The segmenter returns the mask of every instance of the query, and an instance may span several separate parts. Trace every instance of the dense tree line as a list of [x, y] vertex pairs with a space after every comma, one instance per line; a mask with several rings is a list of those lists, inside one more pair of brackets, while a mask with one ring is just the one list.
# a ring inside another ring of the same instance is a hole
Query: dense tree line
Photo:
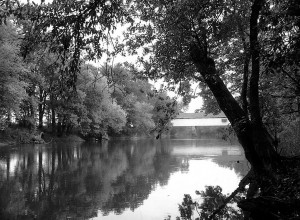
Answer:
[[176, 101], [168, 97], [164, 91], [157, 91], [148, 81], [145, 77], [139, 76], [133, 66], [122, 64], [117, 64], [113, 66], [104, 63], [101, 67], [96, 67], [81, 59], [76, 76], [76, 83], [70, 87], [68, 83], [70, 75], [66, 75], [63, 68], [68, 68], [69, 62], [65, 60], [67, 52], [63, 56], [55, 50], [54, 46], [47, 42], [40, 42], [24, 56], [22, 55], [27, 39], [23, 32], [26, 26], [16, 24], [16, 20], [11, 18], [0, 26], [0, 44], [1, 50], [0, 61], [1, 109], [0, 113], [1, 125], [1, 131], [14, 124], [35, 132], [38, 128], [60, 136], [78, 132], [85, 137], [106, 138], [108, 134], [116, 135], [120, 133], [128, 135], [148, 135], [158, 129], [166, 129], [169, 118], [166, 114], [171, 114], [175, 115], [178, 109]]

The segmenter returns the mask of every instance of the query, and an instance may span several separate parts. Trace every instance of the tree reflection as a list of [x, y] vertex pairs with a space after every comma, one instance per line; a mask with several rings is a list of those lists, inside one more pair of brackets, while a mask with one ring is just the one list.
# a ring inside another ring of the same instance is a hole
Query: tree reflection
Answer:
[[140, 142], [132, 145], [127, 150], [127, 155], [129, 160], [128, 169], [114, 181], [111, 182], [112, 192], [110, 197], [101, 209], [105, 215], [112, 211], [120, 215], [125, 209], [129, 208], [133, 211], [142, 204], [144, 200], [148, 198], [149, 194], [154, 190], [157, 184], [162, 185], [166, 185], [172, 172], [176, 171], [176, 167], [180, 166], [180, 160], [171, 157], [170, 151], [166, 150], [166, 146], [160, 146], [157, 148], [153, 148], [153, 144], [147, 144], [147, 142]]
[[[177, 156], [172, 154], [173, 148], [169, 140], [165, 141], [161, 140], [157, 142], [147, 140], [135, 141], [123, 141], [108, 141], [101, 144], [60, 144], [54, 143], [50, 146], [26, 146], [14, 151], [0, 151], [0, 219], [20, 219], [24, 218], [31, 219], [44, 219], [91, 218], [96, 216], [99, 210], [105, 215], [112, 213], [121, 214], [128, 209], [133, 211], [141, 205], [158, 186], [163, 186], [167, 184], [172, 173], [178, 171], [185, 172], [189, 170], [189, 156]], [[214, 196], [213, 192], [218, 195], [213, 189], [210, 196]]]
[[53, 143], [52, 147], [40, 146], [29, 146], [21, 148], [17, 152], [0, 153], [0, 158], [4, 158], [4, 166], [0, 166], [1, 173], [7, 174], [0, 176], [0, 219], [55, 219], [78, 218], [91, 218], [96, 216], [99, 209], [105, 214], [112, 212], [120, 214], [128, 208], [134, 210], [141, 205], [158, 184], [163, 185], [167, 183], [171, 173], [176, 171], [181, 164], [181, 160], [171, 156], [167, 146], [159, 145], [155, 147], [153, 143], [146, 141], [129, 141], [117, 142], [103, 143], [103, 145], [61, 145]]
[[228, 196], [223, 194], [221, 186], [206, 186], [205, 190], [200, 192], [196, 190], [196, 194], [200, 196], [202, 200], [202, 203], [194, 202], [189, 194], [184, 195], [182, 204], [179, 207], [181, 218], [186, 220], [190, 220], [193, 214], [198, 215], [197, 219], [201, 220], [212, 219], [229, 219], [234, 220], [243, 219], [243, 214], [237, 206], [237, 202], [241, 200], [241, 195], [238, 195], [227, 204], [227, 205], [211, 218], [211, 216], [215, 210], [219, 208], [220, 206], [224, 204], [225, 200]]

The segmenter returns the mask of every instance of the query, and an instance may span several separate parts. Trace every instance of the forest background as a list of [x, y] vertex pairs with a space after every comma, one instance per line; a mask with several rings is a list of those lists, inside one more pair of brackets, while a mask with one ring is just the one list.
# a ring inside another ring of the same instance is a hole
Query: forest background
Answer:
[[[128, 136], [151, 136], [159, 134], [159, 130], [166, 129], [170, 126], [168, 122], [185, 106], [177, 102], [176, 98], [170, 98], [167, 93], [167, 89], [163, 87], [155, 88], [149, 81], [134, 65], [127, 62], [114, 64], [113, 60], [116, 54], [111, 44], [115, 39], [109, 35], [106, 49], [102, 49], [108, 58], [104, 61], [95, 59], [91, 62], [87, 53], [80, 55], [79, 66], [74, 74], [69, 74], [68, 66], [72, 61], [72, 49], [63, 44], [43, 41], [49, 32], [41, 36], [29, 36], [31, 30], [35, 24], [30, 20], [9, 16], [3, 22], [0, 27], [1, 54], [0, 58], [1, 84], [0, 125], [3, 138], [12, 141], [16, 140], [22, 143], [32, 142], [32, 135], [36, 135], [42, 131], [60, 137], [76, 134], [85, 139], [95, 138], [97, 139], [106, 138], [110, 135], [117, 136], [123, 135]], [[32, 16], [31, 10], [36, 10], [37, 4], [23, 4], [22, 13], [26, 10], [27, 15]], [[70, 82], [75, 74], [76, 80]], [[5, 11], [4, 4], [1, 11]]]

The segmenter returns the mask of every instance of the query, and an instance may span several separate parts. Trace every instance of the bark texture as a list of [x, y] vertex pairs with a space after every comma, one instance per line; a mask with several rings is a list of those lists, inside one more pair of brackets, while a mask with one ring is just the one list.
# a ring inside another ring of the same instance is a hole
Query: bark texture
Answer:
[[[260, 174], [264, 173], [269, 174], [278, 168], [279, 161], [279, 157], [275, 150], [273, 140], [271, 136], [267, 131], [263, 124], [260, 112], [259, 97], [259, 90], [258, 86], [260, 70], [258, 35], [258, 20], [260, 11], [264, 1], [260, 0], [254, 0], [251, 10], [250, 25], [250, 53], [252, 64], [252, 70], [250, 78], [249, 95], [249, 109], [250, 117], [248, 117], [247, 110], [247, 106], [241, 107], [231, 94], [222, 80], [219, 76], [216, 69], [214, 60], [208, 56], [207, 49], [200, 44], [194, 43], [190, 44], [190, 54], [193, 62], [200, 73], [203, 77], [206, 83], [214, 95], [221, 109], [225, 114], [229, 120], [240, 142], [244, 149], [246, 158], [251, 164], [255, 172]], [[249, 57], [244, 60], [248, 62]], [[245, 67], [248, 70], [247, 62]], [[248, 71], [246, 76], [248, 80]], [[244, 100], [245, 104], [248, 100]]]
[[247, 118], [243, 110], [231, 94], [222, 80], [219, 76], [216, 69], [214, 60], [209, 57], [203, 56], [203, 51], [194, 43], [190, 48], [190, 54], [194, 64], [203, 77], [206, 83], [214, 95], [221, 109], [226, 115], [237, 135], [239, 141], [244, 149], [246, 158], [251, 164], [256, 173], [264, 173], [269, 172], [271, 168], [275, 167], [277, 155], [272, 145], [272, 141], [263, 128], [259, 131], [253, 131], [253, 125]]

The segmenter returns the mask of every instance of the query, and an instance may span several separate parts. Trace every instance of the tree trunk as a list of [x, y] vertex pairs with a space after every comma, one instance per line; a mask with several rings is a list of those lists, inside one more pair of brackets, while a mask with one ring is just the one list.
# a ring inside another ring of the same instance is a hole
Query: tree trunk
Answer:
[[40, 88], [39, 101], [38, 107], [39, 115], [39, 123], [38, 127], [41, 128], [43, 127], [43, 114], [44, 116], [43, 107], [43, 93], [41, 89]]
[[[254, 131], [252, 125], [245, 115], [245, 113], [238, 103], [229, 91], [224, 83], [219, 76], [216, 70], [214, 60], [208, 57], [203, 57], [203, 51], [195, 44], [190, 46], [190, 54], [194, 63], [196, 67], [203, 77], [206, 83], [214, 95], [221, 109], [225, 114], [230, 122], [245, 152], [245, 156], [250, 163], [256, 173], [269, 173], [271, 167], [275, 167], [277, 155], [272, 145], [272, 142], [264, 131], [261, 133]], [[258, 145], [255, 144], [258, 138], [261, 139], [258, 143]]]
[[43, 117], [44, 113], [42, 111], [42, 106], [40, 103], [38, 109], [39, 107], [39, 123], [38, 121], [39, 125], [38, 126], [40, 129], [43, 128]]
[[251, 123], [253, 128], [253, 138], [255, 150], [259, 153], [260, 157], [264, 162], [265, 164], [269, 164], [269, 166], [273, 164], [276, 166], [271, 168], [276, 168], [277, 164], [273, 163], [278, 161], [278, 156], [273, 145], [274, 143], [271, 136], [263, 125], [260, 110], [261, 110], [259, 100], [259, 89], [260, 63], [260, 51], [258, 39], [258, 22], [259, 14], [264, 2], [263, 0], [254, 0], [251, 10], [250, 25], [250, 49], [252, 60], [252, 73], [251, 71], [249, 94], [250, 92], [249, 101], [250, 99], [249, 107], [251, 119]]
[[262, 6], [263, 2], [262, 0], [255, 0], [253, 4], [251, 9], [250, 26], [250, 49], [252, 60], [252, 71], [250, 79], [249, 97], [250, 103], [249, 107], [250, 111], [251, 119], [252, 124], [256, 127], [261, 127], [262, 123], [261, 114], [260, 115], [259, 95], [259, 91], [258, 86], [260, 70], [259, 44], [258, 41], [258, 20], [259, 12]]
[[39, 123], [38, 127], [41, 128], [43, 127], [43, 119], [45, 111], [45, 105], [46, 97], [46, 93], [40, 86], [39, 91], [39, 102], [38, 106], [39, 116]]
[[202, 45], [194, 43], [190, 44], [190, 55], [195, 66], [214, 95], [221, 109], [225, 114], [230, 122], [237, 136], [239, 141], [244, 149], [246, 157], [257, 174], [270, 174], [278, 167], [279, 159], [274, 147], [272, 138], [263, 125], [260, 113], [258, 84], [259, 80], [260, 66], [258, 40], [258, 27], [257, 25], [259, 13], [261, 9], [263, 1], [259, 0], [255, 0], [252, 6], [252, 10], [250, 22], [250, 54], [252, 58], [252, 73], [250, 79], [250, 87], [249, 108], [251, 121], [250, 122], [245, 108], [244, 111], [229, 91], [224, 83], [219, 76], [216, 69], [214, 60], [208, 56], [207, 49]]
[[59, 118], [56, 129], [56, 132], [58, 137], [61, 137], [62, 135], [62, 124]]
[[243, 82], [241, 91], [241, 95], [242, 107], [245, 113], [245, 115], [248, 119], [248, 102], [247, 98], [248, 86], [249, 68], [250, 58], [250, 53], [244, 34], [245, 36], [244, 30], [241, 28], [243, 27], [239, 27], [240, 30], [239, 30], [243, 44], [244, 54], [243, 60], [244, 58], [243, 71]]
[[51, 112], [51, 118], [52, 132], [54, 135], [56, 132], [56, 120], [55, 113], [55, 109], [52, 105]]
[[9, 108], [7, 111], [7, 124], [10, 125], [11, 123], [11, 111]]
[[50, 95], [51, 111], [51, 120], [52, 134], [55, 134], [56, 132], [56, 113], [54, 96], [53, 93], [52, 95], [50, 90]]

